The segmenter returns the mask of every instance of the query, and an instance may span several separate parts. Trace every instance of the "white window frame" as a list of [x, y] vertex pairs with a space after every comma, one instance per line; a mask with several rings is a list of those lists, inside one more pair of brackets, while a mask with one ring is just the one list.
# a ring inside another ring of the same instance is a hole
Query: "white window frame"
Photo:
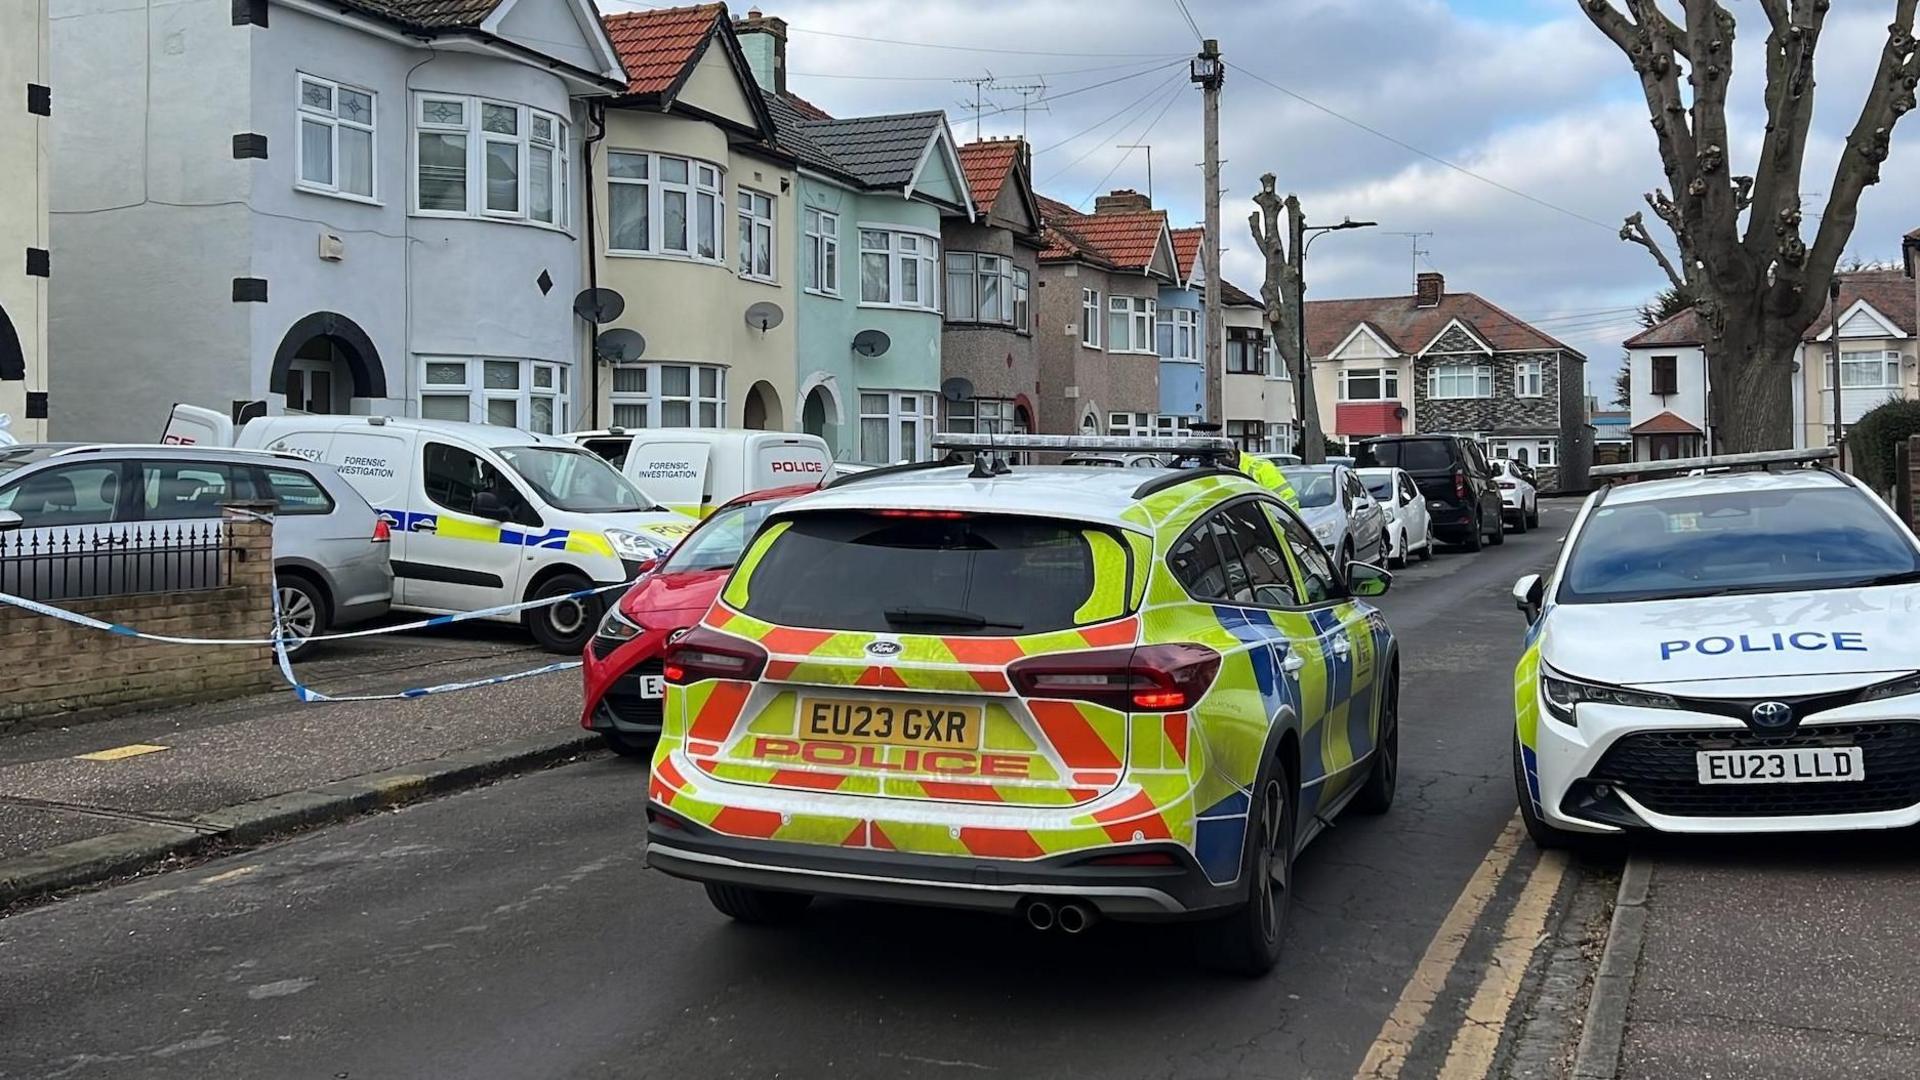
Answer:
[[1491, 461], [1518, 460], [1512, 457], [1515, 449], [1526, 449], [1530, 457], [1523, 463], [1533, 467], [1555, 467], [1557, 455], [1557, 442], [1552, 439], [1530, 438], [1489, 438], [1486, 442], [1487, 455]]
[[[1338, 401], [1343, 402], [1386, 402], [1399, 401], [1398, 372], [1397, 367], [1343, 367], [1338, 370]], [[1350, 383], [1363, 374], [1376, 380], [1380, 389], [1380, 396], [1369, 398], [1351, 397]]]
[[[1902, 386], [1901, 369], [1901, 353], [1896, 350], [1871, 349], [1867, 350], [1848, 350], [1843, 346], [1840, 352], [1840, 377], [1841, 389], [1846, 391], [1865, 390], [1898, 389]], [[1878, 367], [1881, 381], [1874, 383], [1847, 383], [1845, 370], [1849, 368]], [[1832, 361], [1826, 365], [1829, 377], [1828, 390], [1832, 388]]]
[[[807, 206], [803, 214], [804, 239], [803, 244], [803, 256], [809, 267], [803, 271], [802, 282], [805, 292], [837, 298], [842, 295], [839, 226], [839, 215], [833, 212]], [[816, 285], [804, 285], [810, 275]]]
[[[417, 390], [414, 403], [416, 415], [425, 416], [425, 400], [429, 398], [463, 398], [467, 402], [467, 422], [489, 424], [488, 401], [511, 401], [515, 403], [515, 427], [545, 434], [561, 434], [572, 428], [570, 364], [516, 357], [425, 355], [417, 356]], [[517, 365], [517, 379], [515, 388], [487, 388], [485, 381], [486, 363], [509, 363]], [[426, 376], [429, 365], [462, 364], [465, 378], [461, 384], [429, 383]], [[533, 425], [533, 404], [536, 399], [550, 402], [551, 430], [543, 431]], [[546, 385], [540, 386], [543, 377]]]
[[[777, 195], [739, 184], [736, 188], [736, 222], [743, 233], [737, 274], [744, 279], [775, 284], [778, 279], [777, 218]], [[764, 274], [754, 269], [755, 256], [759, 251], [764, 236], [767, 269]], [[765, 214], [760, 214], [760, 200], [765, 201]]]
[[[725, 170], [717, 164], [698, 158], [633, 149], [615, 148], [608, 151], [606, 182], [608, 186], [608, 256], [662, 258], [726, 266], [725, 244], [727, 233], [724, 211]], [[613, 247], [612, 205], [615, 188], [641, 188], [647, 203], [647, 246], [640, 248]], [[685, 247], [667, 248], [665, 204], [668, 191], [684, 195], [687, 205]], [[712, 256], [700, 255], [698, 248], [702, 203], [713, 208], [714, 248]], [[613, 176], [614, 156], [643, 159], [646, 172], [645, 178]], [[683, 182], [665, 180], [662, 164], [667, 161], [685, 164], [687, 180]]]
[[[379, 188], [378, 94], [374, 90], [296, 71], [294, 187], [303, 191], [381, 206]], [[342, 128], [367, 133], [369, 145], [369, 191], [364, 194], [343, 189], [339, 186], [340, 174], [340, 132]], [[310, 123], [326, 127], [329, 131], [331, 179], [326, 182], [307, 180], [304, 126]], [[339, 99], [342, 89], [369, 98], [371, 117], [364, 123], [338, 116]], [[328, 88], [331, 106], [326, 112], [306, 103], [304, 91], [307, 83]]]
[[[1460, 400], [1493, 398], [1493, 367], [1487, 364], [1451, 363], [1433, 365], [1428, 372], [1428, 397], [1434, 400]], [[1460, 394], [1460, 381], [1470, 380], [1469, 392]], [[1448, 392], [1442, 394], [1441, 387], [1443, 377], [1448, 383]]]
[[[564, 232], [570, 228], [570, 195], [571, 125], [567, 117], [513, 102], [477, 96], [423, 91], [414, 93], [411, 103], [408, 161], [410, 190], [409, 212], [410, 216], [475, 219], [517, 223]], [[462, 135], [466, 140], [464, 209], [454, 210], [423, 207], [421, 200], [419, 146], [421, 134]], [[487, 208], [487, 147], [491, 144], [507, 144], [516, 147], [516, 204], [512, 211]], [[532, 215], [532, 181], [530, 164], [536, 118], [548, 123], [552, 140], [541, 140], [538, 145], [552, 149], [555, 159], [547, 194], [554, 221], [542, 221]], [[483, 117], [487, 106], [515, 109], [515, 133], [509, 134], [484, 130]], [[424, 111], [429, 102], [459, 102], [462, 106], [462, 124], [438, 123], [426, 120]]]
[[[944, 266], [938, 233], [894, 224], [859, 222], [860, 283], [859, 306], [933, 312], [940, 312], [940, 285]], [[868, 255], [886, 255], [888, 270], [887, 285], [888, 299], [884, 301], [869, 299], [866, 293], [865, 267]], [[904, 265], [916, 263], [916, 277], [919, 284], [919, 296], [909, 301], [904, 290]], [[874, 236], [885, 236], [884, 246], [874, 240]]]
[[1544, 396], [1544, 361], [1523, 361], [1516, 362], [1514, 378], [1514, 396], [1520, 398], [1535, 398]]
[[1092, 288], [1082, 288], [1080, 342], [1083, 347], [1097, 350], [1101, 348], [1101, 330], [1104, 314], [1100, 291]]
[[[610, 386], [621, 372], [641, 371], [645, 390], [613, 390], [610, 394], [610, 415], [623, 408], [641, 408], [643, 422], [638, 424], [614, 422], [619, 426], [630, 428], [663, 429], [711, 429], [727, 427], [727, 368], [719, 365], [669, 361], [616, 365]], [[669, 369], [687, 369], [687, 394], [670, 394], [666, 392], [665, 371]], [[686, 404], [688, 424], [667, 424], [664, 419], [665, 405]], [[714, 393], [708, 394], [703, 391], [701, 377], [706, 370], [714, 373]], [[712, 405], [714, 421], [710, 424], [702, 421], [702, 409]]]
[[[1157, 303], [1153, 298], [1115, 295], [1109, 297], [1107, 310], [1108, 324], [1108, 352], [1159, 356], [1155, 340]], [[1123, 349], [1113, 340], [1116, 317], [1124, 319], [1129, 333]]]
[[1184, 308], [1161, 308], [1157, 313], [1156, 329], [1165, 328], [1167, 332], [1167, 340], [1163, 348], [1156, 337], [1156, 353], [1165, 361], [1200, 363], [1199, 345], [1200, 339], [1198, 311]]
[[1145, 412], [1113, 412], [1108, 415], [1108, 436], [1150, 436], [1155, 434], [1158, 422], [1157, 414]]
[[[859, 392], [859, 423], [856, 429], [856, 444], [864, 462], [867, 449], [865, 442], [865, 420], [885, 420], [887, 424], [888, 453], [885, 460], [870, 464], [888, 464], [904, 460], [915, 461], [926, 460], [930, 454], [930, 443], [936, 425], [935, 402], [939, 395], [936, 391], [888, 390], [862, 388]], [[914, 446], [907, 447], [903, 438], [904, 424], [910, 420], [915, 422]], [[877, 411], [868, 399], [873, 397], [884, 398], [884, 411]], [[905, 402], [910, 397], [915, 399], [910, 407]]]
[[1021, 422], [1017, 404], [1013, 399], [999, 398], [975, 398], [947, 404], [945, 424], [941, 430], [945, 433], [970, 434], [1026, 434], [1026, 425]]

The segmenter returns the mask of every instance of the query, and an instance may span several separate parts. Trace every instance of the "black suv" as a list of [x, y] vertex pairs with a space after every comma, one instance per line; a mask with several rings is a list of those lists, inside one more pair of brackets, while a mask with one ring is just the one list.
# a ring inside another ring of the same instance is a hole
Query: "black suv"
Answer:
[[1457, 435], [1410, 435], [1375, 438], [1359, 445], [1356, 467], [1398, 467], [1408, 472], [1427, 501], [1434, 533], [1438, 539], [1479, 551], [1485, 542], [1497, 545], [1504, 543], [1502, 500], [1494, 471], [1475, 440]]

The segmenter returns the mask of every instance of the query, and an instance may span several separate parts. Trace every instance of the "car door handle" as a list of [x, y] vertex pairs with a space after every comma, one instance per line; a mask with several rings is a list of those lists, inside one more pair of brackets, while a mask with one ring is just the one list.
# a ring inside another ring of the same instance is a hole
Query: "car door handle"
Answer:
[[1281, 661], [1282, 671], [1291, 674], [1299, 672], [1305, 665], [1305, 660], [1298, 652], [1289, 651]]
[[437, 525], [435, 522], [426, 520], [417, 520], [410, 523], [408, 527], [411, 532], [433, 533], [437, 532]]
[[1338, 638], [1332, 643], [1331, 650], [1337, 657], [1344, 660], [1350, 655], [1350, 644], [1345, 638]]

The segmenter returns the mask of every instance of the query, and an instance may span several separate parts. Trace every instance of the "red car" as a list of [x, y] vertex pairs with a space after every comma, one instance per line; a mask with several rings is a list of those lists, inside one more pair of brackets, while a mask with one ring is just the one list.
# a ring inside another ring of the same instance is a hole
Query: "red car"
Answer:
[[721, 506], [690, 533], [656, 567], [641, 575], [610, 609], [583, 652], [584, 702], [581, 726], [601, 733], [610, 748], [626, 756], [649, 756], [660, 731], [662, 712], [662, 651], [677, 632], [696, 624], [710, 607], [746, 545], [770, 510], [787, 500], [816, 490], [815, 485], [797, 485], [751, 492]]

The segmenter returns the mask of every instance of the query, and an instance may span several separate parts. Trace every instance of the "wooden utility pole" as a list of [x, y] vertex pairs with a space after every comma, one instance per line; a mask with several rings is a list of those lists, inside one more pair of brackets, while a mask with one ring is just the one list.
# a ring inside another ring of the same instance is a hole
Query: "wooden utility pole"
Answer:
[[1224, 79], [1224, 67], [1216, 39], [1206, 39], [1191, 66], [1191, 81], [1200, 86], [1203, 93], [1203, 117], [1205, 232], [1202, 249], [1205, 284], [1205, 331], [1203, 376], [1205, 381], [1205, 420], [1223, 424], [1222, 379], [1225, 329], [1221, 288], [1220, 227], [1219, 93]]

